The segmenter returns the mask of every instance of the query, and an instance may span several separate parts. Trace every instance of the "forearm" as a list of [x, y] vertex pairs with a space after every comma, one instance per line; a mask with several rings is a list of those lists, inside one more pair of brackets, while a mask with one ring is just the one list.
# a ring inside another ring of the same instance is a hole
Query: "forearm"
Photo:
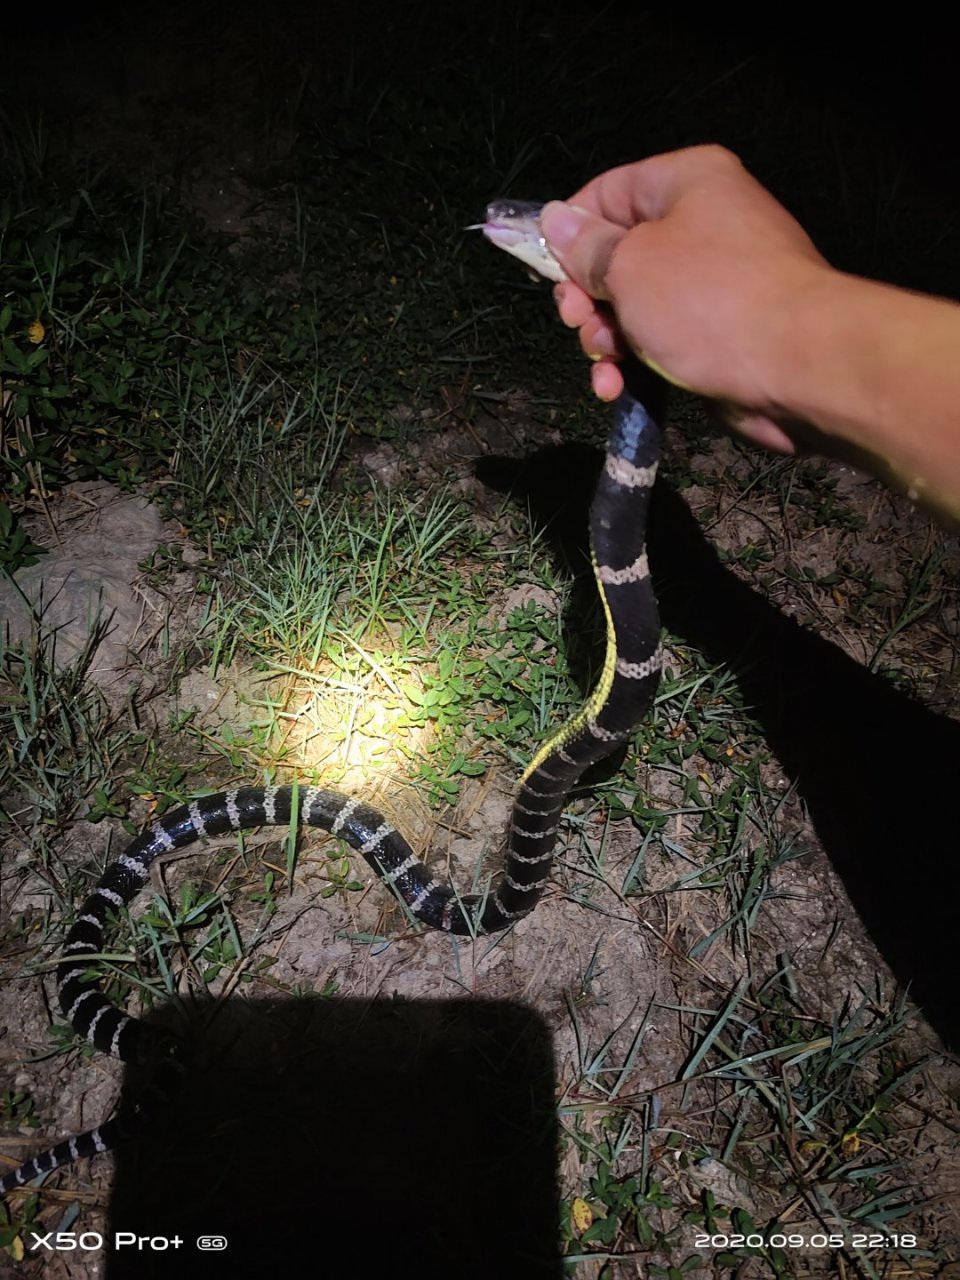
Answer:
[[[833, 452], [861, 451], [873, 460], [871, 466], [910, 495], [954, 522], [960, 522], [960, 306], [941, 299], [924, 296], [825, 269], [815, 273], [809, 285], [768, 333], [768, 394], [775, 421], [807, 423], [827, 439], [819, 442]], [[802, 426], [795, 432], [802, 441]]]

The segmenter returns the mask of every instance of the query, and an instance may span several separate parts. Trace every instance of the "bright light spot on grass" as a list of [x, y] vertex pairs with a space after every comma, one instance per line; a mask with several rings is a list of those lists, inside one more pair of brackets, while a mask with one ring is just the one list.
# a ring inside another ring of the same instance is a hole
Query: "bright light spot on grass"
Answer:
[[341, 757], [346, 771], [359, 771], [366, 777], [390, 765], [391, 758], [405, 757], [410, 749], [412, 728], [406, 721], [406, 708], [386, 705], [379, 701], [362, 701], [355, 708], [350, 724], [345, 726]]
[[287, 727], [284, 737], [289, 757], [303, 773], [315, 776], [320, 783], [368, 795], [393, 780], [408, 781], [417, 774], [417, 760], [426, 754], [435, 736], [431, 725], [411, 722], [414, 706], [392, 681], [390, 688], [372, 671], [367, 679], [351, 684], [325, 676], [305, 690], [301, 684], [290, 701], [291, 710], [280, 715]]

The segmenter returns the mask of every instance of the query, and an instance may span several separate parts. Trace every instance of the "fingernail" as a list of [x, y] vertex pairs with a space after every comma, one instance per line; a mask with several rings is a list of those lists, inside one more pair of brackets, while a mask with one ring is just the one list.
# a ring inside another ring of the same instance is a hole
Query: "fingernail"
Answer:
[[553, 201], [546, 206], [541, 217], [541, 229], [549, 245], [555, 249], [562, 250], [573, 240], [583, 226], [586, 214], [576, 207], [560, 201]]

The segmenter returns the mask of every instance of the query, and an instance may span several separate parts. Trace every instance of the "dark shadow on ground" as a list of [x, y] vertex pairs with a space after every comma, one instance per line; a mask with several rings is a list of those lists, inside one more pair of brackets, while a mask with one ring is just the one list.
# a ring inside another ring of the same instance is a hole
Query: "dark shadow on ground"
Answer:
[[[960, 1048], [960, 1005], [956, 992], [956, 919], [960, 872], [954, 803], [960, 770], [960, 723], [924, 707], [854, 661], [834, 645], [794, 622], [723, 567], [679, 494], [662, 481], [657, 484], [650, 521], [649, 552], [664, 625], [673, 634], [698, 647], [712, 662], [728, 665], [766, 739], [804, 803], [824, 849], [843, 880], [849, 897], [884, 957], [948, 1045]], [[587, 502], [600, 461], [600, 452], [575, 445], [549, 448], [521, 462], [486, 458], [478, 466], [479, 479], [502, 491], [509, 490], [528, 505], [559, 559], [571, 567], [585, 566]], [[575, 654], [596, 645], [597, 628], [584, 628], [587, 595], [595, 592], [590, 574], [581, 572], [568, 619]]]
[[[128, 1246], [109, 1255], [107, 1277], [264, 1275], [377, 1276], [408, 1274], [420, 1277], [558, 1277], [555, 1084], [549, 1032], [535, 1012], [515, 1003], [490, 1001], [310, 1000], [226, 1001], [196, 1038], [196, 1058], [181, 1101], [140, 1139], [119, 1150], [110, 1213], [110, 1231], [184, 1239], [182, 1247], [161, 1252]], [[199, 1251], [197, 1238], [221, 1235], [229, 1242], [222, 1252]]]

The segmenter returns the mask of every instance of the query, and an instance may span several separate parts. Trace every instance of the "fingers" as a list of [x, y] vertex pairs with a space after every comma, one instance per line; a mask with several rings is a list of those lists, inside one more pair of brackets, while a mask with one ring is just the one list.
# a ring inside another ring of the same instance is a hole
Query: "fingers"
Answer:
[[594, 363], [591, 372], [591, 382], [594, 393], [602, 402], [614, 402], [624, 389], [624, 380], [619, 365], [611, 359], [602, 359]]
[[[593, 393], [604, 402], [614, 401], [621, 393], [625, 384], [616, 360], [623, 357], [625, 348], [612, 312], [594, 300], [606, 296], [605, 277], [612, 254], [625, 231], [559, 202], [552, 202], [553, 215], [548, 218], [546, 209], [540, 221], [543, 233], [570, 275], [585, 282], [585, 288], [573, 278], [555, 288], [554, 294], [561, 319], [569, 327], [578, 329], [582, 349], [594, 363], [591, 373]], [[566, 238], [567, 253], [561, 248]]]
[[546, 205], [541, 215], [541, 229], [548, 244], [568, 274], [594, 299], [607, 300], [606, 276], [613, 253], [625, 233], [625, 228], [607, 221], [586, 210], [554, 200]]
[[[610, 224], [555, 201], [552, 206], [555, 214], [548, 220], [545, 213], [540, 220], [544, 235], [571, 276], [591, 281], [586, 288], [571, 279], [555, 287], [554, 294], [561, 320], [569, 327], [578, 329], [581, 347], [594, 363], [591, 373], [593, 392], [604, 402], [614, 401], [621, 393], [625, 383], [616, 361], [623, 356], [624, 346], [612, 312], [594, 300], [605, 295], [604, 277], [612, 254], [624, 232]], [[559, 245], [568, 237], [567, 242], [569, 253], [565, 254]]]
[[598, 306], [590, 296], [571, 280], [557, 286], [554, 292], [555, 301], [562, 321], [567, 327], [579, 329], [582, 349], [592, 359], [623, 356], [624, 348], [619, 329], [610, 310], [603, 306]]
[[593, 299], [589, 294], [573, 281], [567, 281], [555, 286], [553, 296], [562, 322], [569, 328], [580, 328], [595, 314], [597, 309]]
[[721, 416], [729, 428], [750, 441], [771, 451], [788, 455], [796, 453], [796, 444], [780, 425], [762, 414], [741, 409], [732, 405], [725, 405]]

